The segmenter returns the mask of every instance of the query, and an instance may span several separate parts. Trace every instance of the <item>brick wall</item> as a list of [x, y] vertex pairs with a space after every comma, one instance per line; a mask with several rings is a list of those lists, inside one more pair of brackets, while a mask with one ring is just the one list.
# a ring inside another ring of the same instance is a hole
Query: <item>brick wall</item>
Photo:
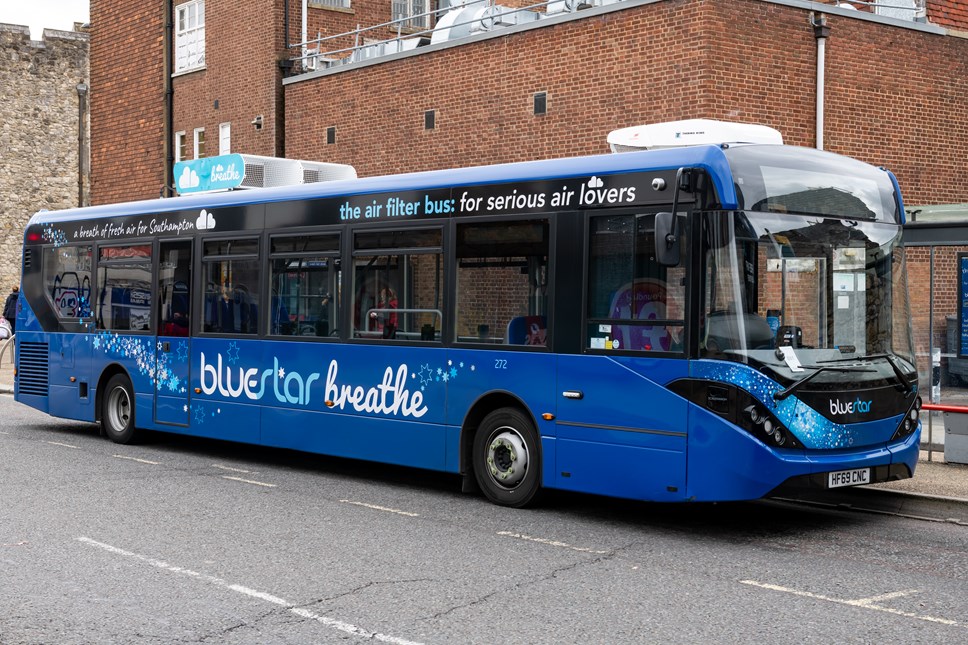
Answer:
[[[31, 41], [29, 27], [0, 24], [0, 86], [3, 96], [3, 117], [0, 121], [0, 148], [3, 156], [0, 165], [0, 240], [3, 250], [0, 254], [0, 296], [5, 297], [13, 284], [19, 284], [24, 228], [31, 215], [42, 209], [55, 210], [78, 206], [79, 192], [79, 128], [78, 82], [88, 84], [88, 37], [86, 33], [45, 30], [41, 41]], [[82, 182], [83, 202], [87, 197], [89, 177], [83, 177]], [[85, 123], [85, 140], [89, 137]]]
[[91, 0], [91, 71], [92, 203], [109, 203], [157, 197], [165, 181], [164, 162], [164, 15], [162, 2], [149, 3], [132, 0]]
[[[816, 43], [807, 10], [751, 0], [723, 3], [677, 1], [652, 4], [395, 61], [353, 69], [286, 86], [287, 156], [354, 164], [362, 175], [605, 152], [605, 134], [616, 127], [670, 119], [704, 117], [762, 123], [780, 129], [788, 143], [814, 147]], [[968, 202], [968, 190], [951, 160], [968, 157], [968, 125], [960, 115], [968, 100], [968, 41], [830, 14], [831, 33], [826, 44], [825, 148], [891, 168], [897, 174], [909, 203]], [[548, 114], [534, 116], [532, 94], [548, 92]], [[437, 129], [424, 130], [424, 110], [437, 110]], [[325, 129], [333, 125], [337, 129], [336, 144], [326, 146]]]

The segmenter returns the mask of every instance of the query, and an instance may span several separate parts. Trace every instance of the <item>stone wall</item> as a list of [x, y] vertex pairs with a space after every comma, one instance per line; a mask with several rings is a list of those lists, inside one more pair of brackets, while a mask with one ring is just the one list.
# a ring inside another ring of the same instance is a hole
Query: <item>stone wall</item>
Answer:
[[[31, 41], [28, 27], [0, 24], [0, 87], [3, 93], [2, 114], [0, 120], [0, 247], [0, 295], [4, 299], [13, 284], [19, 284], [21, 265], [23, 230], [32, 214], [43, 209], [58, 210], [77, 206], [79, 197], [79, 100], [78, 83], [89, 86], [88, 59], [88, 37], [87, 33], [45, 30], [41, 41]], [[81, 185], [82, 198], [86, 203], [89, 186], [89, 164], [85, 161], [85, 176]], [[89, 118], [85, 118], [84, 140], [89, 141]], [[85, 117], [88, 114], [85, 95]]]

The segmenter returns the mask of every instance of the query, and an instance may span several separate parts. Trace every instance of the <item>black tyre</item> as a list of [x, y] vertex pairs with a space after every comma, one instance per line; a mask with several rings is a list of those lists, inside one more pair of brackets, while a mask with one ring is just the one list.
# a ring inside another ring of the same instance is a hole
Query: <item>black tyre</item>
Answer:
[[488, 414], [481, 423], [474, 438], [473, 455], [473, 464], [476, 480], [487, 498], [495, 504], [518, 508], [524, 507], [534, 502], [540, 488], [541, 458], [539, 437], [534, 425], [528, 417], [516, 409], [504, 408]]
[[125, 374], [115, 374], [107, 383], [101, 405], [101, 427], [103, 434], [116, 443], [123, 444], [137, 443], [141, 434], [135, 426], [134, 394], [130, 381]]

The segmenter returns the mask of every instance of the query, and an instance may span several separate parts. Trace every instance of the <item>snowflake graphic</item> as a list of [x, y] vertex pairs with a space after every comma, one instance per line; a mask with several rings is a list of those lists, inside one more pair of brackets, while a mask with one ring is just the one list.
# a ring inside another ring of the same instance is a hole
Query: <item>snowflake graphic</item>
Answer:
[[186, 341], [180, 341], [177, 350], [177, 357], [180, 362], [185, 362], [188, 357], [188, 346]]
[[285, 369], [282, 367], [280, 367], [278, 371], [278, 376], [280, 379], [284, 378], [285, 374]]
[[419, 374], [419, 378], [422, 385], [425, 386], [431, 382], [433, 375], [432, 371], [428, 363], [421, 366]]
[[194, 421], [199, 424], [204, 423], [205, 415], [204, 407], [199, 404], [197, 405], [193, 405], [192, 408]]
[[452, 367], [449, 372], [449, 378], [452, 379], [456, 378], [458, 372], [456, 368]]
[[226, 353], [227, 360], [229, 363], [234, 365], [239, 359], [239, 349], [236, 342], [231, 342]]

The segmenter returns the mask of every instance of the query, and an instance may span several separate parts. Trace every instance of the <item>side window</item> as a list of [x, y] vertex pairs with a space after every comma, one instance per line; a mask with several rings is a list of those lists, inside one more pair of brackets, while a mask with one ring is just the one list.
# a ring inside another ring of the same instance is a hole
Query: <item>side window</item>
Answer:
[[204, 286], [203, 315], [203, 332], [255, 335], [258, 331], [260, 280], [257, 238], [238, 240], [204, 241], [203, 246], [202, 271], [202, 282]]
[[546, 219], [521, 221], [461, 224], [457, 226], [456, 258], [457, 262], [457, 293], [456, 340], [460, 342], [474, 342], [539, 346], [547, 346], [547, 290], [549, 246], [549, 223]]
[[[660, 266], [655, 257], [655, 213], [636, 214], [594, 216], [589, 221], [587, 325], [585, 345], [586, 349], [664, 352], [681, 352], [684, 348], [685, 264], [675, 267]], [[684, 233], [680, 237], [681, 251], [686, 248]]]
[[273, 236], [270, 240], [270, 301], [268, 311], [268, 333], [272, 335], [329, 337], [338, 334], [336, 324], [339, 319], [338, 309], [341, 281], [339, 253], [340, 239], [338, 234], [305, 236]]
[[442, 322], [442, 276], [443, 272], [442, 231], [438, 228], [400, 231], [388, 230], [356, 234], [354, 239], [353, 262], [353, 336], [360, 338], [378, 338], [417, 341], [439, 341]]
[[152, 329], [150, 314], [152, 297], [151, 280], [151, 243], [134, 245], [99, 247], [96, 291], [95, 322], [98, 329], [121, 331], [148, 331]]
[[83, 318], [92, 316], [91, 300], [92, 245], [49, 247], [44, 249], [44, 278], [45, 290], [57, 315], [62, 318]]

